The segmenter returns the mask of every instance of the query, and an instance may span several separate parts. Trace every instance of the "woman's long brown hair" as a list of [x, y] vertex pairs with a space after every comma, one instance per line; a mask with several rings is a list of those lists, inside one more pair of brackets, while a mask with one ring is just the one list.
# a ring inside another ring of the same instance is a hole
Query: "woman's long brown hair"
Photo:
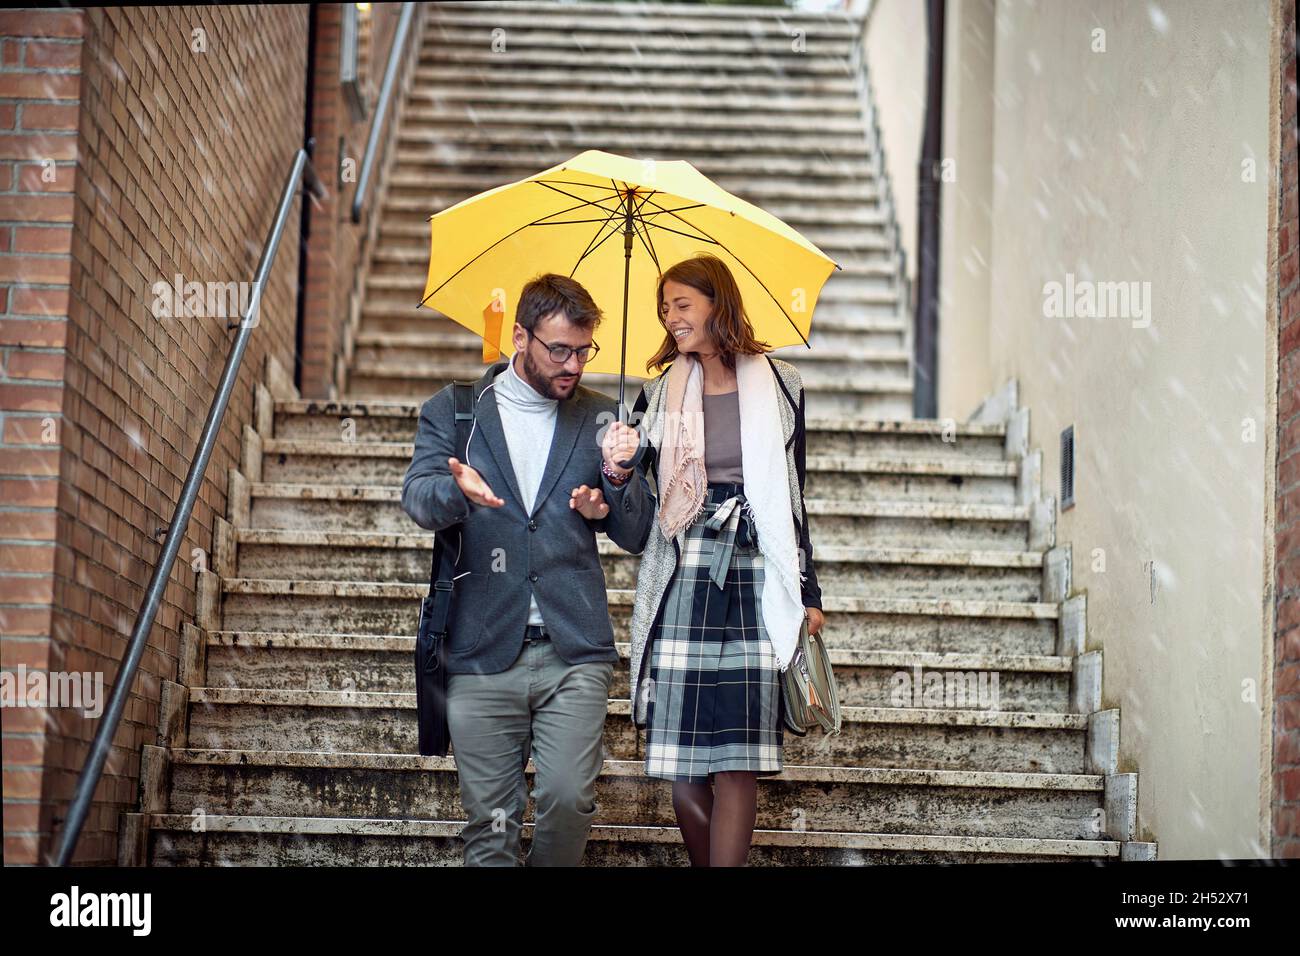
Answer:
[[[756, 339], [752, 325], [745, 312], [741, 294], [729, 267], [716, 256], [707, 253], [676, 263], [659, 276], [657, 288], [656, 312], [662, 324], [664, 312], [664, 285], [669, 280], [695, 288], [712, 302], [712, 307], [704, 328], [717, 347], [724, 366], [734, 371], [736, 354], [761, 354], [770, 350], [770, 345]], [[646, 368], [661, 370], [679, 354], [674, 336], [665, 328], [665, 340], [653, 357], [647, 362]]]

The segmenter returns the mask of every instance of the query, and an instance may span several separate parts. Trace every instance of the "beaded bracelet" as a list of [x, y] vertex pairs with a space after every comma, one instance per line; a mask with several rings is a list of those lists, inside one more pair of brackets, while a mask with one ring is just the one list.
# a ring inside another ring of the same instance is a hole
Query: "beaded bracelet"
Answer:
[[632, 472], [629, 471], [627, 475], [619, 475], [611, 470], [607, 461], [602, 461], [601, 471], [603, 475], [609, 479], [611, 483], [617, 486], [623, 485], [631, 476]]

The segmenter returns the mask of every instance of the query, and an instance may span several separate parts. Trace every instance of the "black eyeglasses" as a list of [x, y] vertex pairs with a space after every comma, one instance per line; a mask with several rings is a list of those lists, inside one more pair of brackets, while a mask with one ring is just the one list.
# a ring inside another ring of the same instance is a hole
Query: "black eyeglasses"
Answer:
[[538, 342], [547, 348], [552, 361], [562, 365], [566, 363], [571, 355], [576, 355], [580, 363], [584, 365], [590, 361], [599, 350], [599, 346], [594, 343], [589, 345], [575, 348], [565, 345], [548, 343], [536, 337], [530, 329], [524, 329], [531, 338], [537, 338]]

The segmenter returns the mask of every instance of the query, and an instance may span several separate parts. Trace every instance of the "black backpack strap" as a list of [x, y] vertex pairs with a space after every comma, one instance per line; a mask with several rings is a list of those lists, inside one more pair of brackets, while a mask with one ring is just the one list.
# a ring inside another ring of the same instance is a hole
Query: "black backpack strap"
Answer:
[[469, 434], [474, 415], [473, 406], [473, 382], [453, 381], [457, 456], [459, 461], [464, 461]]

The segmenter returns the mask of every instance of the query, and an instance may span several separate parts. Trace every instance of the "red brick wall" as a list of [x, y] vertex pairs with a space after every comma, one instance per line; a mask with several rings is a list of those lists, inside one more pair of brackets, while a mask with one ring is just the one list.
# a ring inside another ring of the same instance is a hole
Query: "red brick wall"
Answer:
[[[84, 14], [84, 46], [75, 123], [67, 110], [38, 109], [33, 120], [49, 126], [75, 126], [76, 153], [63, 132], [47, 146], [70, 159], [58, 196], [39, 195], [34, 185], [0, 199], [11, 205], [2, 222], [40, 218], [63, 223], [64, 246], [52, 242], [56, 233], [0, 229], [8, 242], [50, 242], [64, 257], [41, 259], [42, 268], [62, 265], [69, 293], [64, 301], [55, 286], [42, 306], [27, 304], [48, 278], [27, 268], [0, 276], [6, 297], [3, 397], [4, 440], [30, 446], [4, 450], [6, 537], [46, 536], [0, 587], [0, 622], [7, 669], [20, 653], [12, 628], [25, 631], [21, 654], [63, 671], [103, 671], [106, 693], [122, 656], [161, 543], [154, 531], [169, 521], [234, 334], [223, 317], [154, 317], [155, 282], [250, 282], [292, 159], [304, 138], [308, 7], [266, 6], [89, 8]], [[176, 680], [180, 624], [195, 614], [193, 550], [210, 548], [214, 516], [223, 513], [227, 469], [238, 463], [240, 426], [252, 418], [252, 389], [270, 352], [288, 369], [294, 356], [299, 219], [294, 208], [226, 418], [77, 851], [77, 862], [115, 862], [119, 812], [136, 804], [140, 746], [156, 739], [160, 679]], [[5, 862], [33, 862], [48, 853], [97, 724], [74, 709], [53, 709], [4, 726]], [[2, 14], [4, 68], [60, 53], [34, 44], [40, 16]], [[0, 124], [34, 82], [0, 72]], [[31, 442], [33, 412], [58, 419], [57, 451]], [[38, 78], [39, 88], [77, 91], [75, 74]], [[8, 337], [20, 334], [51, 343], [42, 350], [11, 348]], [[0, 158], [0, 186], [19, 163]], [[10, 518], [11, 494], [31, 498]], [[203, 30], [207, 50], [194, 50], [195, 30]], [[6, 158], [17, 148], [6, 134], [0, 141]], [[31, 482], [22, 468], [48, 476]], [[21, 46], [29, 60], [12, 60]]]
[[[4, 11], [0, 13], [0, 665], [11, 673], [48, 670], [60, 656], [50, 641], [59, 531], [59, 487], [69, 294], [83, 19], [77, 11]], [[5, 708], [3, 726], [4, 862], [36, 862], [46, 762], [60, 759], [60, 745], [43, 733], [49, 713], [44, 707]]]
[[1300, 279], [1297, 274], [1300, 263], [1300, 224], [1297, 217], [1300, 190], [1297, 186], [1297, 72], [1295, 0], [1278, 0], [1282, 24], [1280, 40], [1281, 84], [1278, 219], [1278, 462], [1276, 478], [1276, 535], [1274, 715], [1273, 739], [1272, 856], [1300, 859]]

